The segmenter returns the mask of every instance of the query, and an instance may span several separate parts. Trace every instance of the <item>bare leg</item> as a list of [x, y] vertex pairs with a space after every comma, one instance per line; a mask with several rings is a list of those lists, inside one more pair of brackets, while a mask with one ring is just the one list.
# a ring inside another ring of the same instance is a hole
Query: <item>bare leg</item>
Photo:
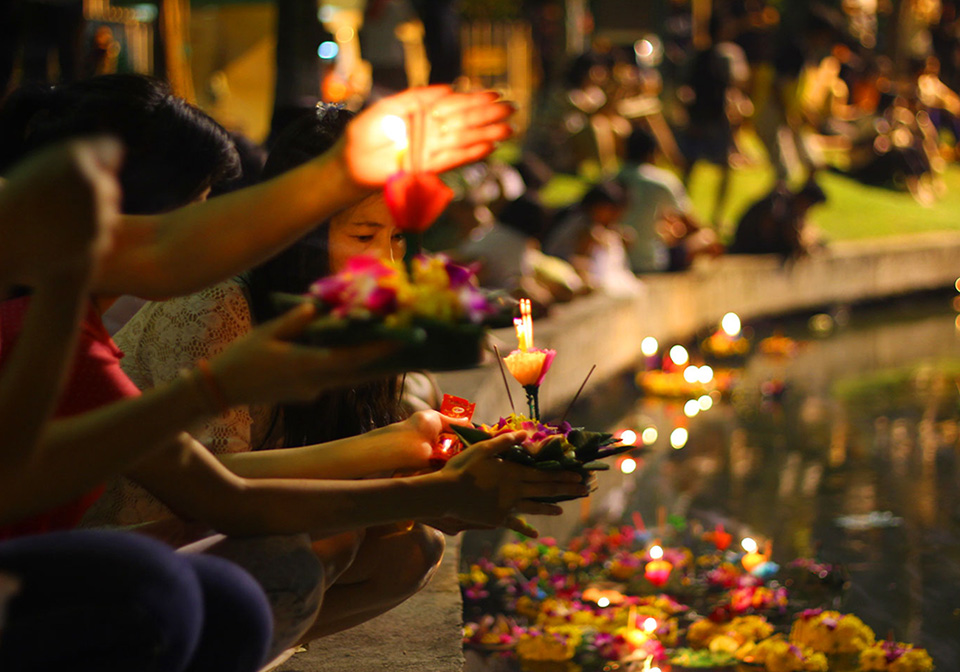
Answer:
[[[368, 529], [352, 563], [325, 592], [320, 613], [314, 624], [299, 640], [303, 643], [353, 627], [393, 608], [420, 590], [430, 579], [439, 565], [444, 548], [444, 536], [435, 529], [416, 524], [410, 529], [387, 526]], [[315, 542], [314, 551], [322, 551]]]

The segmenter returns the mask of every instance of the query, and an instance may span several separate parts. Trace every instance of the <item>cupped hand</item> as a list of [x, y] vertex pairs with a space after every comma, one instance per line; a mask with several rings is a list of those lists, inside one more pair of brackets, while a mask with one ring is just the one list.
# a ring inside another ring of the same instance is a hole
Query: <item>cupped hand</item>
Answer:
[[436, 445], [440, 440], [441, 434], [451, 432], [450, 426], [470, 424], [465, 420], [451, 418], [433, 410], [417, 411], [407, 419], [374, 431], [382, 442], [384, 454], [384, 464], [391, 470], [411, 471], [416, 472], [428, 468]]
[[474, 525], [504, 526], [530, 536], [536, 536], [536, 531], [516, 516], [521, 513], [545, 515], [559, 515], [562, 511], [561, 507], [548, 503], [532, 501], [532, 498], [563, 496], [579, 497], [590, 493], [590, 486], [582, 483], [579, 473], [565, 471], [543, 471], [499, 459], [498, 454], [522, 441], [527, 435], [523, 432], [513, 432], [476, 443], [451, 459], [441, 471], [452, 483], [450, 505], [446, 515]]
[[312, 400], [324, 389], [357, 385], [383, 376], [383, 371], [374, 368], [377, 363], [395, 352], [400, 345], [389, 341], [339, 348], [318, 348], [291, 343], [316, 316], [313, 304], [304, 304], [257, 328], [235, 343], [210, 362], [214, 377], [228, 404], [300, 402]]
[[496, 92], [455, 93], [447, 85], [411, 89], [379, 101], [359, 115], [348, 125], [341, 147], [348, 173], [353, 181], [365, 188], [381, 186], [398, 168], [398, 150], [395, 141], [389, 138], [383, 127], [384, 117], [396, 116], [408, 122], [412, 115], [423, 119], [423, 148], [421, 170], [439, 173], [482, 159], [492, 151], [497, 143], [510, 137], [513, 132], [508, 121], [515, 109], [511, 104], [500, 100]]

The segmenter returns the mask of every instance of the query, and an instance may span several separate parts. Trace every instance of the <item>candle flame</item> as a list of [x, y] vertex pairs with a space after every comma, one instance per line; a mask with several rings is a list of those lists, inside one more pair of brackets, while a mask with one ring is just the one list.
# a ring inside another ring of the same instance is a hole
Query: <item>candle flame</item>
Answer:
[[513, 321], [517, 330], [519, 349], [525, 351], [534, 348], [531, 302], [529, 299], [520, 299], [519, 305], [520, 309], [521, 317]]
[[387, 137], [395, 144], [397, 149], [406, 149], [408, 145], [408, 138], [406, 124], [400, 117], [393, 115], [385, 115], [381, 122], [382, 129]]

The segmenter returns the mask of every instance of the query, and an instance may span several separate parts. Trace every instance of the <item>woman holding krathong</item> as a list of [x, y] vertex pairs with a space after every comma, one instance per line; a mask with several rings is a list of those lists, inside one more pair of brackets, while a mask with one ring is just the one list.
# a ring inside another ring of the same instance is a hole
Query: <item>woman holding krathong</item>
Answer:
[[[98, 313], [119, 293], [152, 297], [193, 291], [263, 258], [384, 182], [394, 169], [383, 160], [395, 151], [380, 129], [383, 116], [430, 106], [454, 132], [426, 134], [428, 170], [443, 170], [486, 155], [495, 140], [510, 133], [503, 121], [510, 111], [485, 94], [461, 96], [442, 89], [413, 91], [382, 101], [355, 119], [332, 151], [264, 184], [180, 210], [190, 201], [204, 201], [211, 177], [196, 169], [199, 151], [179, 133], [198, 129], [212, 140], [215, 155], [224, 130], [147, 78], [113, 77], [81, 83], [35, 98], [10, 96], [3, 112], [0, 165], [9, 165], [20, 156], [52, 142], [97, 130], [117, 133], [129, 150], [121, 174], [125, 212], [146, 201], [145, 216], [121, 218], [118, 242], [90, 287], [97, 306], [87, 314], [72, 377], [65, 388], [60, 415], [81, 412], [140, 394], [119, 366], [120, 354], [104, 329]], [[501, 436], [455, 458], [438, 472], [414, 477], [357, 481], [311, 479], [280, 474], [272, 479], [231, 473], [177, 425], [155, 455], [124, 471], [167, 505], [207, 529], [233, 536], [212, 536], [189, 550], [217, 554], [247, 569], [273, 599], [273, 654], [302, 639], [314, 624], [328, 588], [348, 573], [368, 527], [451, 515], [468, 524], [505, 525], [530, 534], [534, 531], [516, 517], [516, 513], [558, 513], [560, 509], [530, 500], [544, 494], [584, 494], [585, 489], [570, 478], [514, 468], [495, 457], [523, 435]], [[215, 361], [184, 374], [182, 382], [219, 411], [244, 402], [309, 399], [322, 382], [361, 382], [371, 374], [357, 372], [357, 360], [369, 365], [393, 350], [382, 343], [341, 350], [306, 348], [291, 343], [315, 316], [306, 306], [254, 332]], [[4, 344], [15, 342], [31, 297], [25, 295], [3, 303]], [[368, 614], [341, 612], [328, 599], [324, 633], [352, 626]], [[276, 376], [269, 363], [292, 358], [304, 364], [301, 378]], [[257, 367], [238, 366], [243, 354], [258, 347], [277, 356], [259, 359]], [[169, 431], [163, 417], [152, 417], [142, 432]], [[176, 186], [161, 204], [148, 199], [159, 194], [157, 185]], [[322, 556], [310, 552], [310, 535], [323, 546]], [[83, 510], [99, 494], [94, 492], [72, 511]], [[412, 440], [429, 441], [428, 432], [420, 431]], [[447, 421], [434, 415], [436, 432]], [[382, 440], [369, 435], [354, 445]], [[21, 535], [22, 526], [2, 532]]]

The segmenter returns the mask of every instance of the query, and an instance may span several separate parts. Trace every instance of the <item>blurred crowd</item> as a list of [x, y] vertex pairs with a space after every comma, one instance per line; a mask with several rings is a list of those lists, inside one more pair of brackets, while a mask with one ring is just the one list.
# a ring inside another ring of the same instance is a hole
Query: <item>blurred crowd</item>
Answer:
[[[960, 126], [958, 16], [955, 2], [909, 2], [899, 9], [899, 31], [890, 30], [856, 3], [844, 3], [843, 10], [811, 2], [787, 24], [774, 3], [758, 0], [715, 0], [709, 19], [698, 24], [686, 3], [672, 3], [661, 32], [648, 34], [627, 49], [600, 39], [570, 63], [563, 78], [542, 90], [518, 159], [509, 164], [491, 161], [459, 172], [460, 197], [430, 241], [435, 248], [481, 265], [485, 283], [551, 302], [597, 288], [618, 292], [637, 291], [631, 275], [687, 269], [698, 258], [726, 254], [779, 254], [786, 260], [806, 255], [823, 244], [805, 217], [809, 209], [828, 200], [818, 178], [825, 171], [839, 173], [864, 184], [907, 192], [921, 205], [932, 205], [944, 192], [943, 172], [956, 157]], [[732, 221], [724, 221], [732, 170], [770, 162], [769, 190]], [[694, 168], [703, 161], [719, 172], [711, 211], [697, 216], [687, 191]], [[544, 204], [558, 200], [551, 187], [569, 180], [576, 175], [585, 185], [581, 200], [555, 209]]]

